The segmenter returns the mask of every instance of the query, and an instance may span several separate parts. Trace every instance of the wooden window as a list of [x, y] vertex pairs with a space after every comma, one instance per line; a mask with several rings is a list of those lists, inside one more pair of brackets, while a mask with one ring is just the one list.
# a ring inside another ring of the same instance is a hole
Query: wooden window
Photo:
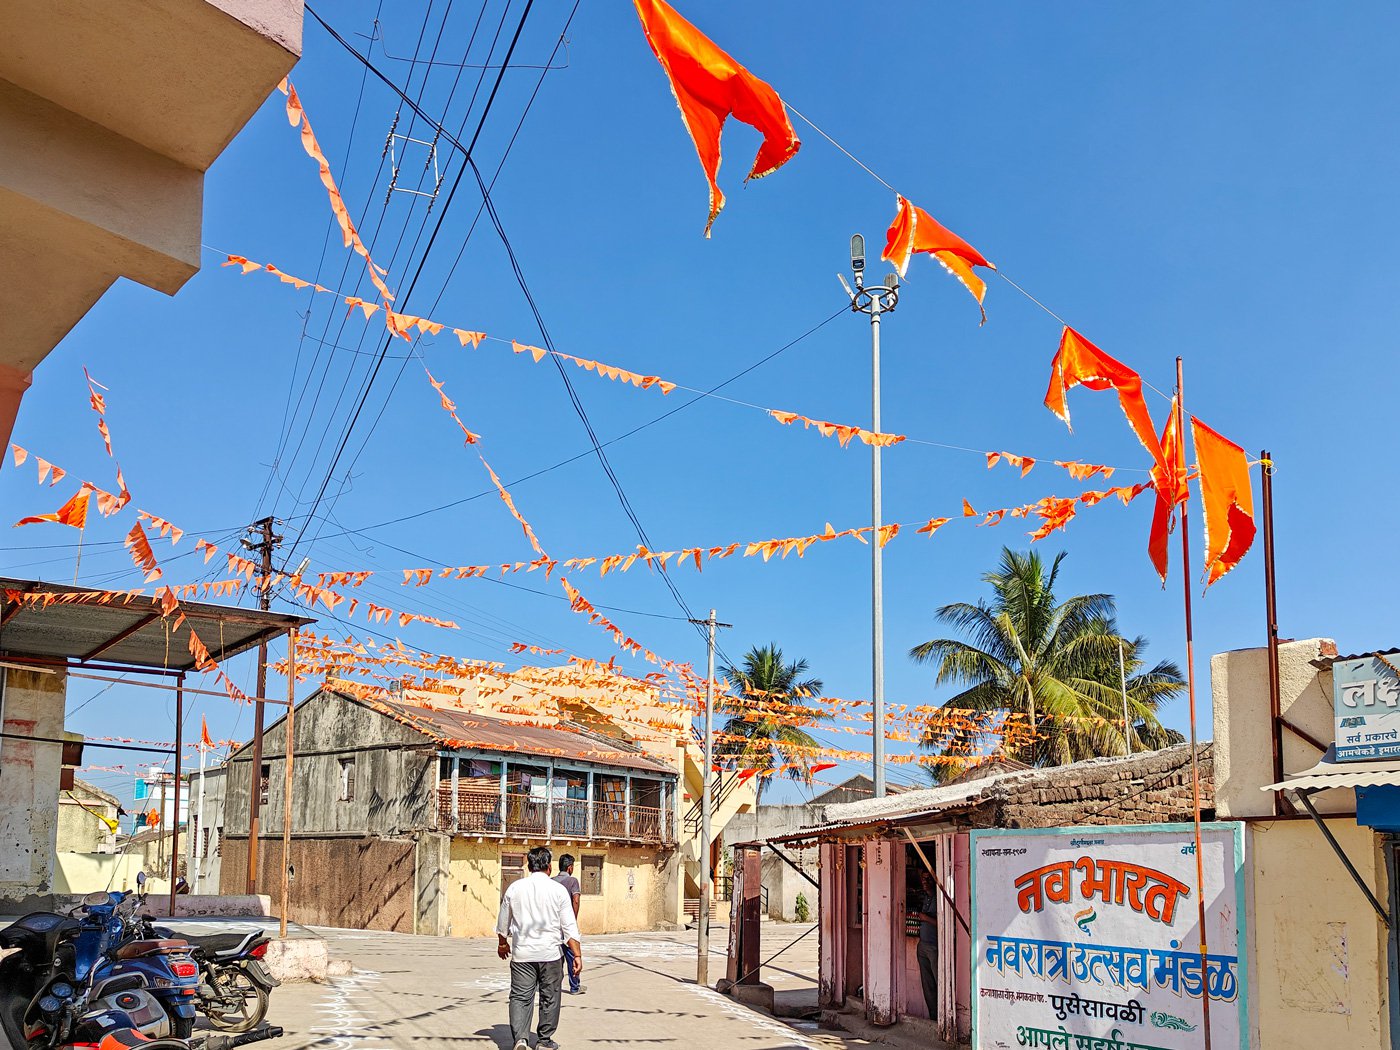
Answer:
[[602, 886], [604, 857], [600, 855], [583, 855], [580, 860], [580, 882], [582, 895], [589, 896], [601, 896], [603, 892]]
[[339, 759], [340, 784], [339, 801], [351, 801], [355, 799], [356, 764], [356, 758], [353, 756]]
[[509, 886], [525, 876], [526, 858], [525, 854], [517, 853], [502, 853], [501, 858], [501, 891], [503, 896]]

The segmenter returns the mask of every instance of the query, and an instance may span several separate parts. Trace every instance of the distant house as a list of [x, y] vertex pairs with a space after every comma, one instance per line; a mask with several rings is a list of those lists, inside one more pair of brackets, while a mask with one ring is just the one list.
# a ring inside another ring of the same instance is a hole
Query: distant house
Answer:
[[216, 894], [220, 892], [222, 863], [221, 848], [224, 819], [224, 800], [228, 770], [226, 764], [206, 769], [204, 778], [202, 807], [200, 796], [200, 773], [189, 773], [184, 793], [189, 798], [188, 821], [181, 839], [181, 846], [193, 894]]
[[58, 816], [56, 842], [56, 851], [60, 853], [105, 854], [114, 852], [116, 837], [107, 820], [116, 821], [121, 806], [117, 798], [83, 780], [75, 778], [72, 789], [61, 792], [58, 801]]
[[[504, 887], [525, 874], [525, 853], [540, 843], [575, 855], [584, 896], [580, 919], [584, 933], [638, 930], [679, 923], [683, 894], [677, 766], [625, 738], [577, 725], [546, 728], [445, 707], [426, 707], [400, 700], [363, 699], [325, 687], [296, 706], [290, 875], [291, 916], [303, 923], [442, 935], [483, 936], [492, 930]], [[258, 891], [280, 893], [285, 718], [268, 728], [264, 737]], [[221, 866], [222, 892], [242, 892], [246, 885], [251, 746], [231, 756], [225, 788]]]

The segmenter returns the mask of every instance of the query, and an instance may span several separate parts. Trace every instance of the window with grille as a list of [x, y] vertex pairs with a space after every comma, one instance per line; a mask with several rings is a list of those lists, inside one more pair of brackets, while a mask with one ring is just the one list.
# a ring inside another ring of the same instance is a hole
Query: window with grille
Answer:
[[351, 801], [355, 799], [356, 764], [356, 757], [339, 759], [340, 784], [339, 801]]
[[269, 790], [271, 771], [270, 764], [264, 762], [261, 766], [260, 777], [260, 805], [267, 805], [269, 801]]
[[214, 846], [214, 857], [221, 857], [222, 826], [215, 829]]
[[525, 876], [526, 858], [525, 854], [515, 853], [502, 853], [501, 858], [501, 891], [503, 896], [508, 887]]
[[603, 864], [604, 858], [600, 855], [584, 855], [580, 861], [580, 883], [582, 896], [602, 896]]
[[203, 836], [201, 850], [201, 858], [207, 858], [209, 854], [209, 848], [211, 829], [207, 826], [202, 829]]

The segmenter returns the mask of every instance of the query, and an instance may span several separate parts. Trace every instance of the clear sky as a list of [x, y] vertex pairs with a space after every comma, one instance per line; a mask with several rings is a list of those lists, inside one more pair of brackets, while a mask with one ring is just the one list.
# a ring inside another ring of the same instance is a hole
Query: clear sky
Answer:
[[[1169, 390], [1177, 354], [1185, 358], [1187, 408], [1250, 450], [1275, 453], [1281, 631], [1286, 637], [1333, 636], [1346, 652], [1396, 643], [1396, 614], [1383, 598], [1397, 496], [1390, 491], [1395, 334], [1400, 317], [1393, 45], [1400, 13], [1388, 4], [889, 5], [856, 18], [833, 4], [709, 0], [680, 10], [843, 145], [1099, 345]], [[224, 547], [247, 523], [271, 512], [312, 570], [389, 569], [362, 592], [369, 601], [457, 619], [459, 632], [414, 626], [401, 637], [424, 649], [516, 663], [507, 646], [517, 640], [607, 659], [612, 648], [537, 576], [399, 588], [398, 568], [525, 559], [530, 551], [403, 343], [390, 347], [321, 502], [316, 497], [383, 342], [382, 326], [261, 276], [240, 277], [209, 250], [204, 268], [174, 299], [120, 281], [39, 368], [15, 430], [16, 442], [100, 484], [112, 476], [87, 404], [81, 366], [110, 387], [108, 423], [136, 503]], [[572, 5], [537, 0], [475, 150], [488, 179], [519, 127], [492, 196], [557, 349], [707, 389], [752, 366], [839, 312], [849, 234], [863, 231], [877, 257], [894, 196], [799, 120], [802, 152], [775, 176], [743, 186], [757, 136], [732, 121], [724, 138], [726, 209], [705, 241], [706, 185], [665, 80], [627, 3], [581, 5], [551, 71], [541, 73]], [[1053, 458], [1145, 467], [1110, 393], [1072, 392], [1073, 435], [1042, 406], [1058, 323], [992, 276], [984, 328], [967, 293], [921, 256], [884, 331], [885, 429], [918, 437], [884, 454], [885, 520], [907, 522], [1078, 492]], [[658, 550], [802, 534], [868, 522], [870, 455], [712, 398], [623, 437], [690, 399], [616, 385], [571, 368], [576, 391], [633, 509]], [[388, 192], [386, 135], [433, 136], [308, 16], [303, 57], [292, 75], [361, 230], [408, 312], [536, 344], [541, 337], [471, 177], [441, 140], [439, 199]], [[555, 371], [490, 342], [466, 351], [447, 333], [419, 345], [553, 556], [627, 552], [638, 541]], [[869, 549], [846, 542], [771, 563], [737, 558], [673, 576], [693, 613], [718, 608], [727, 655], [770, 641], [807, 660], [833, 696], [869, 696]], [[205, 244], [368, 295], [362, 269], [332, 236], [325, 194], [274, 96], [213, 166], [206, 182]], [[524, 3], [324, 3], [321, 14], [464, 141], [478, 123], [499, 64]], [[1025, 545], [1026, 525], [1010, 518], [994, 529], [956, 521], [932, 538], [903, 534], [886, 548], [887, 693], [891, 702], [932, 703], [948, 696], [904, 653], [938, 633], [933, 608], [986, 593], [979, 581], [1003, 544]], [[1180, 576], [1162, 590], [1144, 554], [1151, 496], [1127, 508], [1103, 502], [1041, 545], [1066, 551], [1064, 592], [1113, 592], [1125, 632], [1151, 638], [1150, 657], [1184, 660]], [[845, 313], [722, 390], [739, 401], [869, 425], [868, 323]], [[1259, 551], [1195, 605], [1202, 736], [1210, 736], [1208, 655], [1264, 643], [1262, 560]], [[703, 662], [703, 646], [655, 573], [575, 579], [636, 638], [673, 659]], [[172, 704], [155, 692], [72, 682], [70, 729], [169, 740]], [[72, 582], [72, 531], [43, 524], [4, 536], [0, 571]], [[89, 528], [78, 579], [94, 585], [137, 586], [139, 579], [119, 541], [131, 514]], [[13, 518], [52, 509], [68, 495], [6, 465], [0, 497]], [[191, 706], [220, 738], [248, 734], [248, 710], [208, 697]], [[1028, 478], [947, 446], [1015, 451], [1044, 461]], [[159, 546], [173, 581], [218, 578], [220, 566]], [[419, 185], [425, 148], [409, 144], [398, 186]], [[92, 752], [88, 761], [136, 767], [136, 757]], [[126, 793], [131, 777], [111, 772], [92, 779]], [[1185, 699], [1163, 717], [1184, 730]], [[250, 659], [231, 668], [250, 689]]]

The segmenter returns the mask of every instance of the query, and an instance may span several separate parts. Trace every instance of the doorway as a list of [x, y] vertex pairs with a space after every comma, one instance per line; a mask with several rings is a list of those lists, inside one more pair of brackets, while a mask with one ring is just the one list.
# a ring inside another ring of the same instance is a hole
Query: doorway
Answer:
[[863, 913], [864, 905], [864, 868], [862, 846], [849, 844], [845, 847], [846, 901], [845, 987], [844, 994], [848, 997], [864, 999], [864, 971], [863, 967], [864, 945]]

